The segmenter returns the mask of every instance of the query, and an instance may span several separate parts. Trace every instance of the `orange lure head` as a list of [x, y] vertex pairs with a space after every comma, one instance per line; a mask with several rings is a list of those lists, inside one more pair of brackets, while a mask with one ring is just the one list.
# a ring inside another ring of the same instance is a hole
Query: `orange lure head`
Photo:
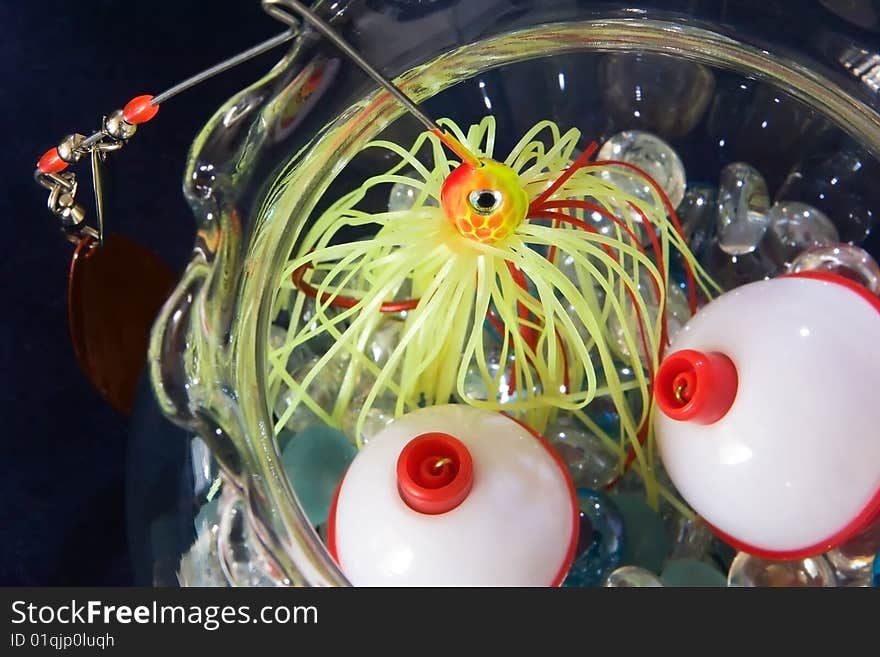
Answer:
[[488, 158], [476, 158], [455, 141], [455, 147], [451, 148], [462, 157], [463, 163], [450, 173], [444, 182], [441, 191], [441, 206], [447, 218], [463, 236], [481, 243], [492, 243], [506, 238], [526, 219], [529, 203], [528, 195], [519, 182], [518, 176], [510, 167]]

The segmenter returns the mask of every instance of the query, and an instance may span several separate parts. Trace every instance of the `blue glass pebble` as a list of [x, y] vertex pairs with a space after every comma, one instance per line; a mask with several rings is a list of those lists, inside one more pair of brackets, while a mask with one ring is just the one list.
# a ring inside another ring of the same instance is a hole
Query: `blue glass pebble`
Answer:
[[342, 432], [326, 425], [313, 425], [301, 431], [288, 440], [282, 454], [282, 463], [300, 502], [311, 524], [316, 526], [326, 521], [334, 493], [345, 471], [357, 452], [356, 448]]
[[579, 488], [577, 492], [580, 509], [580, 534], [574, 562], [562, 586], [567, 587], [589, 587], [602, 586], [607, 576], [619, 565], [624, 546], [624, 528], [622, 516], [608, 495], [588, 488]]
[[880, 552], [878, 552], [874, 559], [872, 585], [875, 587], [880, 587]]
[[704, 562], [695, 559], [685, 558], [668, 562], [661, 573], [661, 579], [666, 587], [727, 587], [727, 578], [715, 568]]
[[633, 565], [640, 566], [654, 572], [660, 572], [666, 559], [672, 550], [672, 543], [667, 533], [661, 516], [647, 505], [642, 493], [618, 493], [611, 498], [623, 517], [627, 539], [621, 563], [625, 565]]

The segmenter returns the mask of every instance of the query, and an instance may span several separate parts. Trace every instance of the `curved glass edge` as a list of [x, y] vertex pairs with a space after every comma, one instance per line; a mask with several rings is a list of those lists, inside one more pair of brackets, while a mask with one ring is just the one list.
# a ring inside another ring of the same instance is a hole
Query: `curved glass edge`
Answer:
[[[260, 454], [273, 440], [247, 430], [241, 416], [240, 390], [235, 385], [237, 308], [233, 301], [246, 273], [242, 265], [247, 235], [252, 232], [247, 215], [239, 209], [248, 205], [249, 179], [260, 172], [258, 161], [263, 151], [284, 141], [293, 133], [302, 114], [309, 110], [316, 76], [332, 72], [333, 60], [310, 46], [316, 41], [312, 35], [301, 35], [281, 61], [267, 75], [225, 103], [200, 132], [190, 151], [184, 181], [184, 193], [197, 219], [197, 229], [193, 255], [180, 281], [154, 323], [149, 350], [149, 374], [159, 407], [172, 421], [200, 435], [210, 447], [223, 472], [226, 484], [236, 489], [250, 507], [265, 509], [264, 477], [254, 474], [263, 470], [268, 476], [283, 479], [276, 453]], [[290, 556], [294, 551], [277, 535], [271, 516], [252, 511], [247, 517], [267, 559], [283, 581], [297, 583], [302, 580]], [[268, 459], [272, 465], [267, 469], [261, 459]], [[314, 549], [321, 549], [316, 536]]]

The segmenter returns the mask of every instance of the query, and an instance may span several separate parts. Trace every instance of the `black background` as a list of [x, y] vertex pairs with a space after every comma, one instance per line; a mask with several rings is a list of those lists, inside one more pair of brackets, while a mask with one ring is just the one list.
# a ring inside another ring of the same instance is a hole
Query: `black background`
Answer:
[[[178, 81], [283, 30], [282, 26], [261, 11], [258, 0], [123, 2], [119, 0], [0, 0], [0, 111], [3, 118], [2, 176], [4, 193], [0, 197], [5, 242], [0, 267], [3, 316], [0, 325], [0, 417], [2, 421], [0, 469], [0, 584], [37, 585], [125, 585], [132, 581], [124, 523], [124, 463], [129, 421], [106, 405], [84, 379], [69, 343], [66, 310], [66, 278], [72, 247], [61, 235], [56, 218], [46, 210], [47, 193], [32, 180], [35, 161], [69, 132], [92, 133], [102, 117], [138, 94], [160, 92]], [[194, 222], [180, 190], [186, 153], [196, 133], [223, 101], [267, 70], [276, 60], [270, 53], [165, 104], [156, 119], [144, 126], [125, 149], [111, 158], [107, 172], [109, 189], [108, 230], [124, 233], [151, 247], [179, 273], [193, 244]], [[75, 168], [82, 182], [80, 196], [86, 200], [91, 195], [87, 163]]]

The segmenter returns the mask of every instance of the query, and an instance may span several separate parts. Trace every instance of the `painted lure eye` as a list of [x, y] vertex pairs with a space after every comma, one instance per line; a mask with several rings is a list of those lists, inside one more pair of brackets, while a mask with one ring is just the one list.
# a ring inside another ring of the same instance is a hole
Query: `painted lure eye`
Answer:
[[487, 158], [481, 158], [476, 166], [467, 163], [459, 165], [447, 177], [441, 190], [441, 205], [447, 219], [454, 225], [461, 236], [482, 243], [492, 243], [507, 238], [526, 218], [529, 206], [529, 197], [516, 172], [506, 165]]
[[468, 196], [468, 202], [472, 209], [477, 213], [484, 216], [490, 215], [496, 211], [501, 207], [503, 201], [503, 197], [501, 192], [497, 190], [483, 189], [478, 189], [470, 192]]

